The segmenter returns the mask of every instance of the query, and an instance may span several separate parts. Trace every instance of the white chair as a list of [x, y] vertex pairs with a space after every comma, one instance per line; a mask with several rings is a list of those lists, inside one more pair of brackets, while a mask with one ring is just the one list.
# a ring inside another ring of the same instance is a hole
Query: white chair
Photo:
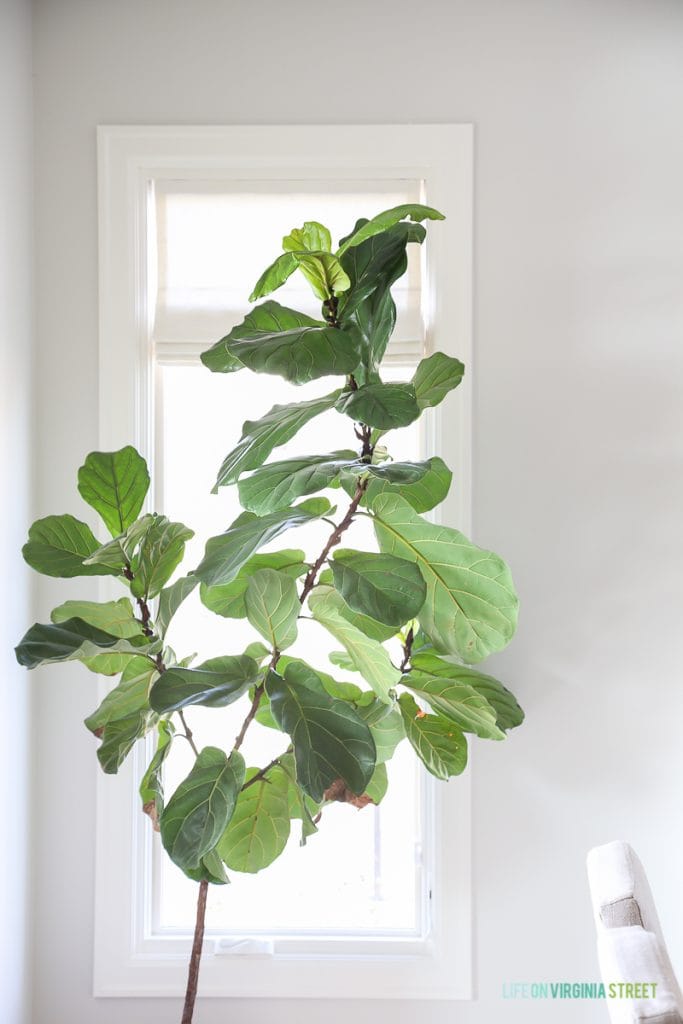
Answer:
[[[608, 994], [607, 1003], [612, 1024], [683, 1024], [683, 997], [669, 958], [649, 884], [641, 862], [628, 843], [616, 841], [590, 850], [587, 860], [588, 875], [597, 933], [598, 957], [603, 981]], [[648, 983], [647, 998], [609, 998], [609, 986], [621, 984], [636, 986]]]

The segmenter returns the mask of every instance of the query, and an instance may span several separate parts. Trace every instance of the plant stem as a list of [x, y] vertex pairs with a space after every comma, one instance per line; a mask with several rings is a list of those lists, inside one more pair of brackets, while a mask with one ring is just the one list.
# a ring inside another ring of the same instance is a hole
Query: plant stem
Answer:
[[339, 543], [344, 533], [350, 526], [356, 513], [367, 486], [367, 480], [359, 481], [351, 502], [343, 519], [330, 535], [321, 553], [313, 564], [305, 578], [303, 587], [299, 602], [303, 605], [308, 595], [314, 586], [319, 572], [326, 560], [332, 548]]
[[192, 1024], [194, 1008], [197, 992], [199, 972], [203, 941], [208, 887], [208, 881], [202, 880], [199, 884], [195, 930], [193, 943], [189, 966], [185, 999], [181, 1024]]

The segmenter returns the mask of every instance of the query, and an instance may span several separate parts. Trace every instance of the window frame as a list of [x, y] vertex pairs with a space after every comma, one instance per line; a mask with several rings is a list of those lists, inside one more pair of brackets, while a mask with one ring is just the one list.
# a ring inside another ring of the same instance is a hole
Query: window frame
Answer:
[[[151, 315], [148, 300], [154, 269], [147, 247], [151, 215], [150, 185], [155, 179], [280, 180], [420, 180], [426, 202], [448, 212], [448, 219], [431, 232], [425, 250], [424, 308], [427, 352], [441, 349], [471, 365], [472, 302], [473, 126], [457, 125], [198, 127], [99, 126], [98, 130], [99, 283], [100, 289], [99, 348], [99, 446], [106, 451], [132, 443], [148, 458], [154, 442], [154, 360], [150, 358]], [[229, 952], [221, 938], [206, 940], [201, 987], [203, 997], [267, 997], [468, 999], [472, 994], [471, 771], [454, 782], [424, 787], [428, 801], [425, 842], [431, 846], [430, 932], [416, 940], [318, 940], [319, 950], [292, 939], [284, 952], [248, 945], [246, 953]], [[139, 810], [135, 780], [141, 774], [140, 745], [115, 778], [97, 773], [94, 953], [94, 996], [170, 996], [183, 994], [191, 937], [150, 937], [149, 902], [142, 899], [142, 883], [152, 867], [149, 824]], [[471, 517], [471, 392], [467, 376], [452, 401], [434, 410], [426, 429], [428, 448], [456, 467], [458, 485], [439, 511], [441, 519], [469, 532]], [[351, 992], [347, 981], [351, 969], [355, 981]]]

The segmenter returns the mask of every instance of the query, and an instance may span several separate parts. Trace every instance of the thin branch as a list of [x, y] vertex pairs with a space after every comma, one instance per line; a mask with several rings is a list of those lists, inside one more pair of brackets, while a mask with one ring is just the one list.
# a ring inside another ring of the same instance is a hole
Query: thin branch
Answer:
[[178, 712], [180, 719], [184, 729], [184, 737], [189, 743], [195, 755], [195, 756], [199, 756], [199, 751], [193, 739], [193, 733], [186, 720], [182, 708]]
[[204, 933], [205, 917], [209, 881], [203, 880], [199, 884], [199, 888], [195, 929], [192, 950], [190, 959], [186, 992], [181, 1024], [192, 1024], [194, 1007], [197, 993], [198, 981]]
[[243, 791], [264, 777], [270, 769], [280, 764], [280, 759], [287, 754], [292, 753], [294, 747], [290, 746], [284, 753], [279, 755], [263, 768], [243, 784], [242, 791]]
[[405, 642], [403, 645], [403, 658], [400, 667], [400, 671], [403, 673], [410, 671], [410, 664], [414, 634], [412, 626], [407, 633]]
[[367, 480], [359, 480], [355, 493], [343, 519], [335, 528], [328, 539], [321, 553], [313, 564], [305, 578], [300, 600], [302, 606], [315, 584], [318, 574], [327, 559], [331, 549], [339, 543], [344, 533], [352, 523], [367, 486]]

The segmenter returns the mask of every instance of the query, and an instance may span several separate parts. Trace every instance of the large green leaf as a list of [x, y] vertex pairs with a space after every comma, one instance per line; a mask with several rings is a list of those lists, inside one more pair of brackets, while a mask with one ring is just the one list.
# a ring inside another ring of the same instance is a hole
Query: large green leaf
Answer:
[[256, 661], [246, 655], [235, 656], [222, 656], [210, 659], [194, 668], [175, 666], [162, 673], [153, 685], [150, 695], [150, 704], [157, 712], [167, 714], [191, 705], [201, 705], [211, 707], [224, 707], [239, 699], [259, 677], [259, 667]]
[[313, 617], [324, 626], [346, 650], [358, 670], [379, 697], [388, 703], [390, 699], [389, 691], [400, 681], [400, 672], [392, 664], [387, 651], [380, 643], [366, 635], [346, 618], [343, 613], [344, 601], [340, 595], [329, 587], [317, 587], [307, 600]]
[[204, 605], [216, 614], [229, 618], [246, 618], [245, 596], [250, 576], [259, 570], [265, 568], [274, 569], [295, 579], [307, 572], [309, 568], [304, 561], [305, 551], [298, 549], [285, 549], [279, 551], [255, 555], [244, 564], [237, 575], [230, 583], [219, 586], [208, 587], [204, 584], [201, 585], [200, 596]]
[[157, 746], [151, 760], [139, 785], [139, 792], [144, 813], [148, 814], [154, 826], [155, 830], [159, 830], [159, 821], [164, 805], [163, 772], [163, 764], [170, 752], [174, 733], [174, 725], [169, 721], [163, 720], [158, 723]]
[[450, 391], [457, 387], [463, 379], [465, 368], [462, 362], [441, 352], [435, 352], [430, 356], [420, 361], [413, 377], [413, 382], [418, 406], [422, 409], [438, 405]]
[[273, 406], [260, 420], [244, 422], [240, 442], [225, 458], [219, 472], [214, 491], [219, 487], [235, 482], [243, 472], [260, 467], [273, 449], [286, 443], [311, 419], [333, 408], [341, 392], [337, 391], [330, 394], [304, 402]]
[[482, 738], [501, 740], [505, 734], [498, 728], [496, 712], [483, 695], [461, 680], [433, 675], [427, 671], [414, 670], [403, 677], [402, 683], [427, 702], [436, 713], [454, 723], [463, 731], [473, 733]]
[[[369, 477], [362, 504], [370, 506], [378, 495], [384, 493], [397, 493], [403, 498], [418, 512], [426, 512], [439, 505], [447, 495], [452, 479], [452, 473], [439, 457], [433, 457], [424, 462], [412, 463], [386, 463], [381, 465], [364, 467]], [[356, 477], [349, 473], [342, 473], [340, 480], [347, 493], [353, 495], [357, 486]]]
[[289, 576], [268, 567], [256, 571], [248, 580], [244, 600], [248, 620], [263, 637], [273, 651], [282, 651], [292, 645], [297, 637], [297, 620], [301, 609], [296, 582]]
[[[53, 623], [62, 623], [75, 616], [111, 635], [129, 639], [138, 638], [136, 642], [141, 644], [149, 642], [144, 637], [141, 622], [134, 617], [132, 604], [128, 598], [122, 598], [117, 601], [102, 603], [82, 601], [68, 601], [53, 610], [51, 617]], [[105, 675], [114, 675], [123, 671], [129, 664], [132, 658], [129, 653], [106, 652], [79, 659], [90, 671]]]
[[485, 699], [494, 711], [498, 728], [504, 731], [518, 726], [524, 721], [524, 713], [513, 694], [495, 678], [477, 671], [449, 661], [430, 652], [412, 654], [411, 663], [416, 674], [421, 678], [425, 676], [444, 679], [457, 683], [465, 684]]
[[150, 480], [146, 462], [131, 445], [114, 452], [93, 452], [88, 455], [83, 466], [78, 470], [78, 489], [84, 500], [96, 510], [113, 536], [123, 533], [138, 517], [149, 487]]
[[284, 678], [271, 671], [267, 680], [267, 691], [271, 701], [271, 711], [281, 729], [289, 735], [293, 743], [298, 783], [312, 799], [318, 802], [323, 798], [325, 790], [338, 778], [342, 778], [348, 787], [357, 795], [363, 793], [373, 775], [376, 754], [374, 742], [368, 726], [350, 705], [329, 695], [314, 670], [301, 662], [293, 662], [286, 667]]
[[228, 583], [236, 577], [240, 569], [259, 548], [290, 528], [302, 525], [326, 514], [331, 507], [325, 498], [313, 498], [291, 508], [277, 511], [260, 518], [250, 513], [244, 513], [222, 534], [212, 538], [207, 542], [203, 559], [193, 574], [210, 587]]
[[352, 609], [390, 626], [399, 627], [417, 615], [423, 604], [426, 596], [426, 585], [419, 569], [415, 563], [392, 555], [337, 549], [331, 564], [335, 587]]
[[15, 650], [18, 663], [30, 669], [43, 664], [90, 658], [108, 650], [130, 654], [141, 654], [141, 646], [145, 645], [145, 653], [155, 653], [159, 644], [145, 644], [146, 638], [141, 637], [141, 643], [135, 643], [130, 639], [122, 639], [97, 628], [78, 618], [71, 618], [59, 624], [35, 624], [28, 630]]
[[367, 384], [342, 396], [337, 406], [339, 410], [355, 421], [383, 430], [387, 430], [406, 426], [418, 418], [421, 413], [415, 397], [415, 390], [412, 384], [404, 383], [385, 383], [378, 382]]
[[516, 626], [518, 601], [508, 567], [499, 556], [476, 546], [461, 533], [451, 528], [432, 524], [420, 517], [408, 503], [397, 495], [381, 494], [373, 502], [372, 509], [380, 550], [417, 562], [427, 584], [427, 597], [419, 617], [422, 626], [439, 652], [458, 655], [464, 662], [473, 663], [504, 647], [512, 637]]
[[[233, 816], [218, 845], [218, 853], [230, 869], [240, 872], [255, 873], [271, 864], [284, 851], [290, 832], [289, 801], [288, 797], [289, 779], [283, 771], [273, 767], [266, 776], [246, 786], [239, 795]], [[249, 783], [258, 772], [255, 767], [247, 770], [245, 782]]]
[[118, 600], [103, 603], [71, 600], [55, 608], [50, 615], [53, 623], [59, 624], [73, 618], [77, 618], [114, 636], [122, 638], [143, 637], [141, 623], [134, 616], [132, 604], [128, 598], [122, 598]]
[[170, 622], [183, 602], [194, 590], [199, 582], [197, 578], [192, 576], [183, 576], [169, 586], [162, 589], [159, 595], [159, 601], [157, 613], [155, 619], [155, 632], [163, 638], [167, 631]]
[[430, 773], [440, 779], [444, 780], [462, 773], [467, 765], [467, 740], [463, 733], [451, 722], [437, 715], [424, 714], [409, 694], [402, 694], [398, 701], [408, 740]]
[[231, 818], [245, 775], [245, 762], [237, 750], [228, 757], [221, 749], [209, 746], [200, 752], [190, 773], [176, 790], [161, 815], [160, 826], [162, 842], [171, 859], [184, 871], [199, 869], [202, 858], [216, 847]]
[[33, 569], [48, 576], [66, 578], [80, 576], [117, 575], [119, 571], [104, 565], [85, 565], [85, 560], [100, 547], [90, 528], [69, 514], [54, 516], [49, 516], [35, 522], [29, 530], [28, 539], [22, 550], [23, 558]]
[[147, 658], [135, 657], [129, 659], [117, 686], [109, 692], [99, 706], [85, 721], [86, 727], [102, 740], [96, 753], [105, 773], [115, 774], [137, 740], [146, 734], [156, 720], [149, 704], [149, 689], [156, 670]]
[[362, 464], [358, 463], [357, 454], [351, 450], [342, 450], [319, 456], [302, 456], [265, 465], [248, 476], [239, 480], [238, 489], [242, 507], [258, 514], [262, 514], [290, 505], [294, 499], [329, 487], [341, 471], [355, 465], [362, 469]]
[[[363, 372], [356, 375], [360, 384], [377, 378], [377, 372], [396, 322], [396, 308], [389, 288], [405, 273], [407, 266], [406, 246], [411, 242], [422, 243], [426, 230], [420, 225], [412, 223], [399, 223], [345, 252], [341, 263], [351, 279], [351, 288], [342, 298], [338, 315], [339, 322], [343, 325], [351, 324], [357, 327], [363, 339]], [[360, 230], [369, 221], [360, 219], [355, 230]]]
[[131, 591], [135, 597], [143, 597], [147, 600], [156, 596], [166, 584], [183, 557], [186, 541], [194, 537], [194, 532], [182, 524], [169, 521], [166, 516], [156, 515], [153, 519], [141, 540], [139, 551], [132, 564], [133, 578], [131, 585]]
[[349, 249], [360, 244], [373, 236], [386, 231], [394, 225], [405, 220], [416, 222], [427, 220], [441, 220], [445, 219], [444, 215], [430, 207], [419, 204], [404, 204], [382, 212], [366, 222], [344, 241], [338, 250], [336, 255], [340, 256]]
[[227, 350], [253, 371], [277, 374], [294, 383], [301, 384], [323, 376], [350, 373], [358, 365], [360, 358], [360, 337], [353, 327], [343, 331], [272, 301], [268, 301], [250, 311], [241, 324], [232, 329], [226, 340]]
[[305, 251], [331, 253], [332, 243], [331, 233], [327, 227], [316, 221], [305, 221], [301, 229], [292, 229], [289, 235], [285, 236], [282, 241], [282, 247], [287, 252]]

